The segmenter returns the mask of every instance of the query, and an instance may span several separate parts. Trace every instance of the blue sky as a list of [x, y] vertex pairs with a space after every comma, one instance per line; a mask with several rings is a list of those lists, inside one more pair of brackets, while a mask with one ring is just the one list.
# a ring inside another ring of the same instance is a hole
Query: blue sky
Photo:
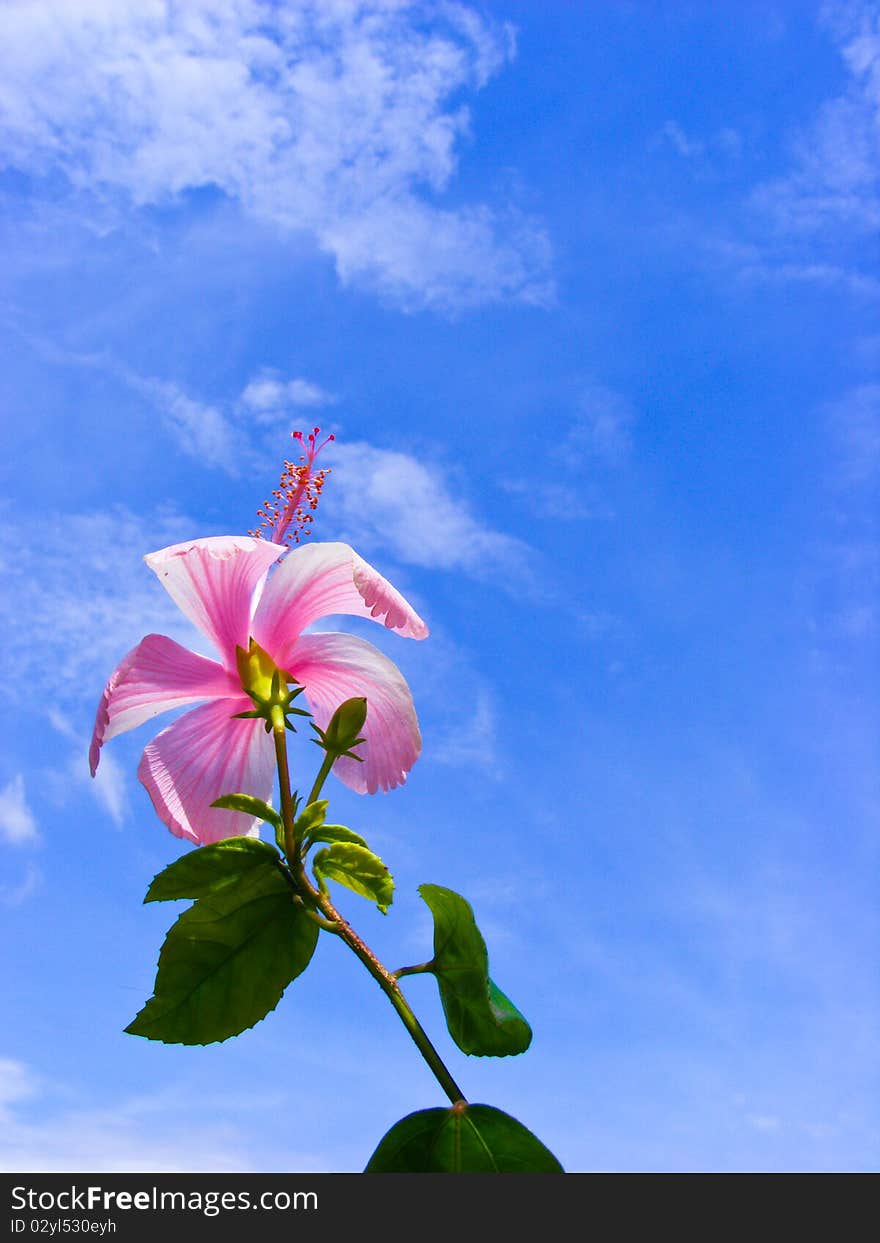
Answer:
[[363, 799], [334, 783], [333, 816], [366, 833], [395, 872], [398, 896], [386, 920], [353, 896], [344, 909], [392, 968], [425, 956], [431, 928], [416, 885], [443, 883], [467, 895], [487, 938], [494, 977], [533, 1022], [534, 1046], [520, 1059], [469, 1060], [447, 1041], [433, 981], [415, 977], [407, 992], [468, 1095], [516, 1113], [574, 1170], [869, 1170], [880, 1152], [878, 932], [877, 480], [880, 469], [880, 7], [875, 3], [321, 3], [14, 0], [4, 5], [0, 46], [0, 270], [4, 738], [0, 761], [0, 926], [3, 936], [0, 1167], [8, 1169], [356, 1170], [399, 1115], [443, 1101], [385, 1001], [344, 947], [328, 941], [273, 1015], [242, 1038], [206, 1050], [157, 1046], [121, 1032], [151, 990], [156, 953], [172, 912], [140, 903], [149, 879], [182, 848], [157, 820], [134, 772], [150, 726], [112, 741], [92, 783], [85, 756], [96, 700], [116, 661], [148, 631], [197, 642], [142, 562], [143, 554], [190, 537], [247, 531], [298, 426], [336, 432], [316, 538], [348, 540], [414, 601], [433, 633], [419, 645], [361, 626], [405, 671], [417, 703], [425, 748], [404, 789]]

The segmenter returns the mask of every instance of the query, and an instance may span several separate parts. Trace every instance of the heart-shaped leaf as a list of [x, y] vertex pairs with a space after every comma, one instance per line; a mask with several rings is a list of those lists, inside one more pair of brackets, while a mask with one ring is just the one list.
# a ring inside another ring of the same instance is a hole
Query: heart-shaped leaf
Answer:
[[277, 870], [279, 855], [273, 847], [257, 838], [233, 837], [188, 852], [170, 864], [152, 880], [145, 897], [144, 902], [173, 900], [184, 898], [201, 898], [218, 891], [241, 879], [255, 869], [265, 868]]
[[153, 995], [125, 1031], [167, 1043], [200, 1044], [222, 1041], [249, 1028], [274, 1009], [288, 984], [307, 967], [315, 947], [319, 927], [305, 914], [278, 868], [258, 867], [233, 882], [199, 899], [179, 917], [168, 933], [161, 949]]
[[418, 890], [434, 916], [434, 956], [429, 968], [437, 978], [448, 1029], [454, 1041], [463, 1052], [478, 1056], [503, 1056], [520, 1054], [530, 1046], [532, 1031], [526, 1019], [489, 977], [487, 949], [469, 904], [462, 896], [449, 889], [424, 883]]
[[563, 1169], [557, 1159], [536, 1136], [512, 1116], [487, 1105], [466, 1105], [463, 1101], [449, 1109], [435, 1108], [412, 1113], [393, 1126], [380, 1142], [366, 1168], [367, 1173], [563, 1173]]

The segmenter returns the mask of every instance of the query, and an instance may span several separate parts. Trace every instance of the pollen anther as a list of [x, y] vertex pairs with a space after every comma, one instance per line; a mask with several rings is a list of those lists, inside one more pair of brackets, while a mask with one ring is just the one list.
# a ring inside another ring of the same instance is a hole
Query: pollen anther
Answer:
[[269, 538], [275, 543], [299, 543], [301, 538], [310, 534], [316, 508], [327, 477], [331, 472], [330, 468], [314, 470], [315, 459], [327, 443], [336, 439], [331, 433], [319, 444], [317, 439], [320, 429], [316, 427], [304, 438], [302, 432], [295, 431], [290, 434], [305, 450], [297, 462], [285, 461], [279, 486], [256, 512], [260, 522], [249, 534], [256, 538]]

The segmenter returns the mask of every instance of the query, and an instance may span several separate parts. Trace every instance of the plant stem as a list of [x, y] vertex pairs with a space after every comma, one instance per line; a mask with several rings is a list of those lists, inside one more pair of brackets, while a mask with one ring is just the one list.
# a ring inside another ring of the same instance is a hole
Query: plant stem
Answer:
[[328, 752], [325, 756], [309, 795], [307, 805], [313, 803], [318, 797], [325, 781], [330, 772], [333, 763], [336, 757], [332, 754]]
[[339, 913], [327, 895], [320, 894], [319, 903], [325, 915], [336, 922], [336, 932], [357, 956], [385, 993], [438, 1082], [453, 1104], [466, 1100], [464, 1095], [442, 1060], [403, 994], [395, 976], [383, 965], [346, 920]]
[[286, 734], [283, 713], [280, 708], [273, 708], [272, 715], [273, 735], [278, 773], [285, 846], [289, 864], [293, 868], [298, 857], [298, 846], [294, 834], [294, 823], [295, 819], [293, 798], [291, 789], [287, 753]]
[[[273, 732], [278, 772], [285, 845], [290, 870], [295, 884], [300, 893], [321, 910], [327, 922], [320, 925], [339, 936], [357, 956], [388, 998], [428, 1066], [453, 1105], [465, 1101], [464, 1095], [437, 1052], [400, 989], [396, 976], [387, 969], [334, 906], [328, 894], [318, 889], [311, 883], [299, 854], [299, 846], [294, 837], [294, 805], [288, 768], [286, 738], [282, 717], [280, 722], [273, 721]], [[327, 755], [309, 797], [310, 804], [316, 798], [333, 762], [332, 757]]]
[[434, 969], [434, 962], [432, 960], [424, 963], [401, 968], [393, 973], [394, 978], [398, 980], [404, 976], [425, 973], [431, 973]]

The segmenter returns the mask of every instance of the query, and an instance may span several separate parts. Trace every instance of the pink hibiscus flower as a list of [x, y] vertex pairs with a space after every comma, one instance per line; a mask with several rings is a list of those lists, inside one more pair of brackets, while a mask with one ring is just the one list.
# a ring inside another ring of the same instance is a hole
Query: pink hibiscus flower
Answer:
[[181, 610], [217, 646], [219, 662], [199, 655], [163, 635], [149, 634], [124, 658], [109, 679], [98, 707], [90, 752], [90, 767], [94, 776], [103, 742], [169, 709], [204, 700], [157, 735], [145, 750], [137, 773], [161, 819], [175, 835], [202, 845], [256, 830], [257, 823], [237, 812], [210, 807], [223, 793], [244, 792], [268, 801], [274, 786], [274, 745], [261, 720], [235, 718], [254, 706], [241, 685], [235, 647], [247, 650], [251, 637], [271, 656], [277, 666], [304, 687], [304, 695], [316, 724], [323, 729], [340, 703], [351, 697], [366, 697], [368, 705], [360, 763], [347, 757], [337, 760], [332, 771], [354, 791], [372, 793], [401, 785], [420, 753], [421, 739], [411, 693], [399, 669], [368, 641], [342, 633], [303, 633], [310, 624], [333, 613], [368, 617], [404, 636], [422, 640], [429, 633], [426, 624], [392, 585], [345, 543], [316, 543], [288, 549], [267, 539], [224, 535], [180, 543], [144, 558]]

